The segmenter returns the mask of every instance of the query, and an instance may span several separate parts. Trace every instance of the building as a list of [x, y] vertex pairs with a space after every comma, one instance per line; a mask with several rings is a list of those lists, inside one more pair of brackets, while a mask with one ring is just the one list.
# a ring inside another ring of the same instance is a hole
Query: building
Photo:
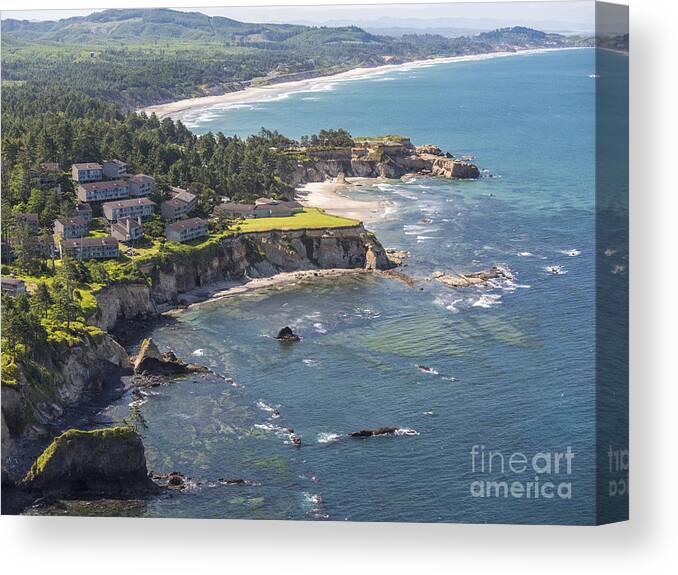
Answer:
[[124, 218], [115, 223], [111, 224], [111, 235], [113, 237], [121, 242], [131, 242], [143, 237], [143, 228], [140, 222], [131, 218]]
[[151, 194], [155, 189], [155, 181], [153, 177], [145, 174], [137, 174], [128, 178], [130, 196], [145, 196]]
[[119, 255], [119, 245], [118, 240], [110, 236], [104, 237], [90, 237], [67, 239], [61, 240], [59, 247], [61, 259], [66, 256], [81, 260], [96, 259], [117, 258]]
[[102, 167], [104, 176], [109, 179], [119, 179], [123, 177], [127, 174], [127, 164], [117, 159], [111, 160], [105, 160]]
[[95, 182], [103, 179], [103, 169], [101, 165], [97, 163], [78, 163], [72, 165], [72, 179], [78, 183]]
[[26, 293], [26, 289], [25, 282], [19, 279], [8, 277], [2, 277], [0, 280], [0, 285], [2, 293], [3, 294], [11, 296], [14, 296]]
[[[260, 198], [255, 203], [252, 217], [256, 218], [267, 217], [287, 217], [303, 211], [303, 207], [299, 202], [293, 201], [284, 201], [272, 200], [265, 198]], [[260, 200], [267, 200], [265, 202]]]
[[155, 203], [146, 197], [140, 198], [132, 198], [115, 202], [107, 202], [103, 204], [103, 213], [107, 220], [111, 222], [117, 221], [121, 219], [129, 217], [134, 218], [144, 218], [150, 216], [154, 213]]
[[92, 209], [89, 204], [85, 203], [77, 202], [74, 207], [76, 216], [80, 217], [89, 225], [92, 219]]
[[59, 194], [61, 190], [60, 180], [61, 172], [59, 163], [55, 162], [43, 162], [45, 163], [40, 163], [36, 169], [31, 169], [30, 173], [33, 185], [36, 185], [42, 189], [49, 189], [56, 188]]
[[77, 196], [79, 201], [84, 202], [94, 202], [114, 200], [129, 197], [129, 188], [127, 182], [123, 180], [114, 180], [112, 181], [103, 181], [79, 184], [77, 187]]
[[39, 224], [39, 217], [37, 213], [16, 213], [14, 216], [14, 221], [17, 226], [27, 226], [29, 233], [34, 234], [38, 234], [40, 225]]
[[189, 218], [165, 225], [165, 235], [168, 240], [180, 242], [186, 242], [209, 234], [207, 222], [200, 218]]
[[215, 207], [215, 213], [220, 216], [227, 218], [250, 218], [254, 217], [253, 210], [254, 212], [254, 204], [247, 204], [232, 202], [225, 202]]
[[61, 217], [56, 219], [54, 223], [54, 234], [65, 239], [78, 238], [86, 236], [88, 232], [88, 224], [84, 219], [78, 216], [73, 217]]
[[164, 220], [171, 222], [175, 221], [186, 216], [195, 208], [197, 201], [196, 195], [191, 193], [184, 189], [175, 187], [170, 187], [171, 198], [161, 204], [161, 214]]

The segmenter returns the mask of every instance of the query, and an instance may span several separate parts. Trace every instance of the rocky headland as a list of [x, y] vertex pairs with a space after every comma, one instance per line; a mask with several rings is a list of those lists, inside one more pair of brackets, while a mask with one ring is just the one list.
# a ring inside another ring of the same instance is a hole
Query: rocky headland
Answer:
[[[203, 367], [185, 363], [169, 352], [161, 353], [152, 342], [147, 342], [138, 355], [134, 367], [128, 353], [111, 334], [127, 331], [126, 326], [137, 328], [153, 324], [163, 311], [181, 305], [181, 295], [206, 289], [203, 299], [210, 297], [209, 287], [224, 281], [245, 282], [252, 278], [268, 278], [284, 272], [310, 273], [314, 270], [386, 270], [394, 265], [375, 236], [357, 222], [354, 226], [234, 234], [198, 247], [187, 257], [183, 254], [147, 261], [139, 266], [146, 280], [114, 283], [94, 293], [98, 308], [86, 321], [95, 328], [74, 345], [57, 345], [43, 351], [32, 363], [30, 369], [18, 369], [14, 384], [2, 384], [2, 455], [3, 485], [12, 486], [18, 484], [35, 458], [51, 439], [63, 432], [71, 411], [76, 410], [109, 387], [118, 388], [118, 395], [133, 386], [151, 385], [177, 375], [204, 371]], [[81, 449], [94, 448], [98, 436], [91, 436]]]
[[283, 180], [295, 187], [311, 182], [320, 182], [330, 179], [335, 179], [339, 182], [348, 177], [397, 179], [409, 174], [417, 174], [455, 179], [475, 179], [481, 176], [477, 166], [468, 160], [459, 159], [433, 145], [414, 146], [408, 138], [397, 136], [385, 136], [377, 138], [356, 139], [354, 147], [324, 149], [294, 148], [287, 150], [287, 154], [296, 161], [292, 167], [282, 174]]
[[[3, 483], [36, 496], [60, 497], [79, 492], [86, 496], [121, 497], [127, 484], [131, 492], [152, 493], [154, 484], [148, 480], [140, 437], [127, 431], [118, 433], [71, 430], [61, 435], [67, 424], [69, 411], [98, 395], [111, 383], [123, 394], [129, 387], [152, 385], [177, 376], [204, 370], [201, 366], [184, 363], [170, 352], [161, 353], [150, 339], [143, 344], [133, 365], [127, 352], [111, 334], [149, 324], [163, 312], [184, 304], [182, 294], [210, 298], [210, 287], [223, 282], [245, 282], [280, 274], [391, 270], [402, 261], [404, 254], [388, 253], [374, 235], [357, 222], [353, 225], [322, 228], [234, 233], [203, 243], [188, 252], [179, 252], [138, 262], [137, 266], [145, 280], [114, 282], [93, 293], [98, 306], [86, 322], [95, 328], [74, 345], [57, 345], [43, 351], [33, 362], [31, 369], [19, 369], [13, 385], [2, 385], [2, 437]], [[378, 177], [393, 178], [415, 173], [452, 178], [475, 178], [480, 175], [476, 166], [467, 161], [456, 159], [433, 146], [414, 147], [407, 138], [358, 141], [350, 150], [308, 151], [285, 177], [290, 184], [346, 177]]]

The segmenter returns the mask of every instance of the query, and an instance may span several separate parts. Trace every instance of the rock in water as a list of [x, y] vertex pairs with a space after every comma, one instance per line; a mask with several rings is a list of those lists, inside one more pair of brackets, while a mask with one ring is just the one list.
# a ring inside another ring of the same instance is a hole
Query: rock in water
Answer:
[[288, 325], [280, 330], [275, 338], [280, 341], [287, 342], [295, 342], [300, 341], [300, 337], [296, 334], [293, 331]]
[[161, 353], [156, 345], [151, 338], [143, 340], [134, 363], [134, 371], [138, 374], [154, 374], [170, 376], [173, 375], [179, 375], [196, 372], [204, 372], [209, 371], [205, 367], [194, 364], [187, 364], [181, 360], [171, 351]]
[[507, 275], [500, 267], [494, 266], [488, 270], [466, 274], [448, 275], [442, 272], [434, 272], [431, 277], [451, 287], [460, 288], [484, 284], [494, 279], [507, 277]]
[[367, 429], [354, 432], [349, 434], [351, 437], [358, 438], [376, 436], [381, 435], [394, 434], [398, 428], [394, 427], [382, 427], [375, 429]]
[[38, 458], [21, 483], [23, 487], [38, 495], [63, 498], [100, 497], [124, 498], [157, 493], [160, 489], [148, 476], [144, 449], [140, 435], [131, 427], [124, 426], [88, 431], [71, 429], [57, 437], [53, 441]]

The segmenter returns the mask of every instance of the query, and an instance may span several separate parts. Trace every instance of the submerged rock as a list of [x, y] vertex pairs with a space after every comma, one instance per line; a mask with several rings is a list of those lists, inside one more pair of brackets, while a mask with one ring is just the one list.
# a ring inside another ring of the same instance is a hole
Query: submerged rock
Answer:
[[296, 334], [293, 331], [288, 325], [280, 330], [275, 338], [276, 339], [283, 342], [295, 342], [300, 341], [300, 337]]
[[432, 275], [433, 278], [451, 287], [460, 288], [483, 284], [493, 279], [507, 277], [506, 273], [499, 267], [494, 266], [488, 270], [466, 274], [448, 275], [442, 272], [434, 272]]
[[171, 488], [175, 488], [182, 489], [186, 487], [186, 480], [184, 476], [178, 472], [173, 472], [168, 475], [167, 481], [167, 486]]
[[157, 493], [160, 489], [148, 476], [144, 449], [140, 435], [131, 427], [124, 426], [88, 431], [71, 429], [57, 437], [53, 441], [38, 458], [20, 484], [35, 495], [76, 499], [80, 497], [131, 497]]
[[375, 436], [391, 434], [395, 434], [398, 429], [397, 427], [382, 427], [375, 429], [366, 429], [350, 433], [349, 436], [356, 438], [368, 437]]

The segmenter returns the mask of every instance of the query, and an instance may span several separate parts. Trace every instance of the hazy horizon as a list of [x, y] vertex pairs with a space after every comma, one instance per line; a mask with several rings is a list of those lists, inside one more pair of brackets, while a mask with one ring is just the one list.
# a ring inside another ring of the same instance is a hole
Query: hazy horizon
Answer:
[[[557, 32], [593, 32], [594, 19], [594, 2], [587, 0], [574, 0], [559, 2], [547, 2], [483, 3], [344, 5], [331, 6], [205, 7], [169, 8], [176, 11], [199, 12], [209, 16], [221, 16], [247, 22], [338, 26], [352, 24], [372, 30], [380, 30], [396, 32], [427, 31], [450, 34], [479, 31], [509, 26], [522, 25]], [[51, 21], [88, 15], [105, 9], [51, 9], [47, 10], [2, 10], [1, 18], [39, 21]]]

